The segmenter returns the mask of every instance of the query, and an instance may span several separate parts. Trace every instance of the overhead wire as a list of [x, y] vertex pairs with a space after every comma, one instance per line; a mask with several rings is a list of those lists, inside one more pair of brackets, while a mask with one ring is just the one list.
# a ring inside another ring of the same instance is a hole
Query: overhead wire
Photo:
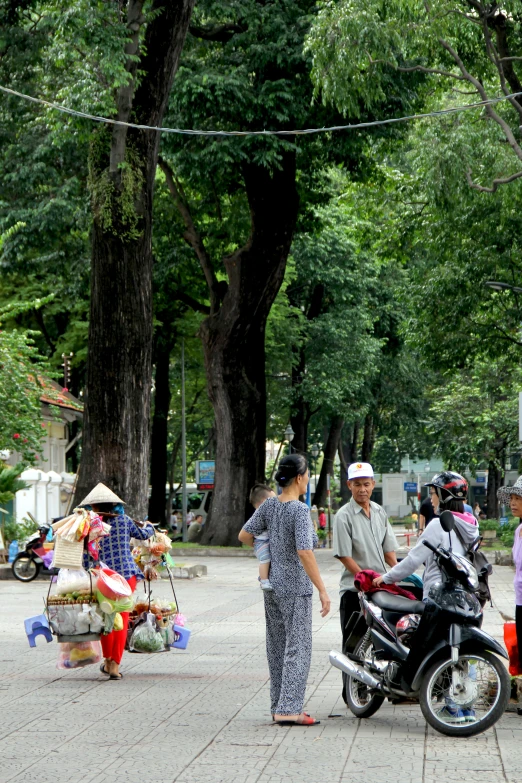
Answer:
[[358, 123], [317, 128], [288, 130], [234, 131], [169, 128], [137, 124], [99, 116], [79, 111], [39, 98], [34, 97], [0, 85], [0, 92], [36, 103], [69, 115], [97, 122], [136, 129], [193, 136], [220, 137], [277, 136], [293, 136], [364, 129], [379, 126], [443, 116], [485, 107], [522, 96], [522, 91], [482, 101], [434, 111], [430, 112]]

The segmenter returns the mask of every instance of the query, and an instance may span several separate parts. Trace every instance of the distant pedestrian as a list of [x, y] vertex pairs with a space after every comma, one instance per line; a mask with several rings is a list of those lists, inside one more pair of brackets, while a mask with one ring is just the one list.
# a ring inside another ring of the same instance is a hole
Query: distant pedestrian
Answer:
[[473, 510], [473, 514], [478, 521], [480, 519], [481, 509], [481, 508], [478, 502], [476, 502], [474, 507]]
[[438, 516], [434, 508], [432, 503], [430, 494], [422, 501], [419, 510], [419, 532], [424, 531], [426, 527], [434, 518]]
[[313, 551], [314, 533], [309, 508], [297, 498], [305, 493], [309, 478], [306, 459], [301, 454], [292, 454], [281, 459], [275, 479], [283, 490], [278, 497], [267, 498], [239, 533], [239, 541], [252, 546], [255, 538], [265, 531], [269, 533], [271, 556], [270, 581], [274, 591], [264, 593], [267, 655], [270, 674], [271, 709], [273, 720], [282, 725], [315, 725], [320, 722], [303, 712], [304, 699], [311, 658], [312, 638], [312, 582], [318, 590], [321, 603], [321, 616], [326, 616], [330, 610], [330, 600], [322, 580]]
[[325, 530], [327, 525], [327, 519], [325, 511], [323, 507], [319, 508], [319, 515], [318, 520], [319, 528]]

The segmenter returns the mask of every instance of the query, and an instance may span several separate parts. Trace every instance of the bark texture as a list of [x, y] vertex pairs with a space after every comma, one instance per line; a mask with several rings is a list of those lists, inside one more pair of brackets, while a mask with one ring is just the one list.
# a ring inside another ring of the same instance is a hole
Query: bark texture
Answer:
[[150, 466], [151, 474], [151, 495], [149, 500], [148, 513], [149, 521], [158, 522], [163, 526], [168, 520], [166, 514], [167, 503], [166, 488], [168, 477], [167, 449], [168, 441], [168, 418], [171, 396], [169, 372], [170, 368], [170, 357], [172, 345], [170, 341], [165, 341], [158, 337], [155, 354], [155, 379], [154, 414], [152, 419], [151, 452]]
[[331, 421], [327, 439], [323, 451], [323, 462], [321, 470], [313, 500], [313, 503], [319, 507], [325, 506], [327, 495], [327, 475], [333, 476], [334, 472], [334, 463], [344, 422], [343, 417], [339, 416], [335, 416]]
[[285, 153], [280, 169], [271, 173], [265, 168], [253, 165], [244, 166], [244, 176], [251, 213], [251, 235], [246, 245], [224, 261], [228, 277], [228, 287], [220, 305], [214, 279], [208, 267], [206, 271], [211, 293], [212, 311], [201, 327], [209, 396], [215, 412], [216, 460], [215, 488], [210, 516], [205, 527], [203, 542], [219, 545], [238, 545], [237, 534], [251, 511], [248, 502], [249, 491], [254, 481], [264, 481], [266, 424], [265, 349], [265, 330], [267, 318], [283, 279], [298, 212], [298, 199], [295, 178], [295, 153]]
[[[160, 135], [153, 131], [140, 131], [115, 127], [112, 132], [102, 129], [94, 134], [91, 148], [90, 173], [93, 214], [90, 324], [82, 459], [75, 498], [77, 504], [98, 481], [103, 481], [126, 501], [131, 515], [144, 516], [147, 508], [150, 438], [150, 398], [152, 367], [152, 265], [151, 232], [153, 191]], [[152, 126], [161, 126], [195, 0], [177, 0], [166, 4], [155, 0], [151, 10], [162, 12], [148, 25], [145, 36], [145, 54], [139, 64], [142, 75], [139, 87], [122, 87], [117, 97], [118, 118]], [[136, 27], [142, 24], [141, 3], [135, 2], [128, 5], [130, 38], [128, 54], [133, 54], [138, 38]], [[136, 65], [129, 59], [128, 69], [133, 79]]]
[[497, 465], [494, 461], [490, 461], [488, 467], [487, 503], [487, 517], [491, 519], [499, 519], [499, 506], [497, 496], [497, 491], [501, 485], [501, 472]]

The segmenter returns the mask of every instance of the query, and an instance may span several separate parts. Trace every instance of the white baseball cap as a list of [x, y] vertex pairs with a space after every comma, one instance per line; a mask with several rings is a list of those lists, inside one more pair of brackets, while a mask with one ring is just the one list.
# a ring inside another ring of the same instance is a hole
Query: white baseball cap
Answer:
[[348, 480], [350, 480], [361, 477], [368, 478], [374, 478], [374, 472], [372, 466], [368, 463], [360, 462], [351, 464], [348, 468]]

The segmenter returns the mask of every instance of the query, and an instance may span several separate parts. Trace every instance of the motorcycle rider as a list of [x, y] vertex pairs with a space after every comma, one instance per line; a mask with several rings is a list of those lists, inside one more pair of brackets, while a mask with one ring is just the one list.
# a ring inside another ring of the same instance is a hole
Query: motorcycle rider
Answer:
[[[413, 574], [421, 565], [425, 564], [423, 579], [423, 600], [427, 599], [431, 586], [442, 577], [434, 554], [422, 543], [427, 540], [435, 547], [442, 546], [446, 548], [451, 547], [455, 553], [465, 555], [466, 551], [458, 536], [444, 532], [438, 517], [432, 520], [423, 533], [415, 547], [413, 547], [404, 559], [385, 574], [373, 580], [374, 586], [396, 583]], [[476, 517], [463, 509], [465, 500], [468, 489], [467, 480], [459, 474], [452, 471], [443, 471], [426, 484], [429, 489], [433, 506], [436, 512], [440, 513], [445, 510], [451, 511], [455, 519], [455, 526], [468, 548], [475, 541], [479, 533]]]
[[[464, 510], [464, 501], [467, 495], [468, 487], [466, 479], [458, 473], [451, 471], [444, 471], [434, 476], [426, 485], [429, 489], [433, 506], [437, 514], [448, 509], [453, 514], [455, 522], [455, 530], [452, 534], [444, 531], [438, 517], [433, 519], [423, 533], [418, 542], [403, 560], [386, 573], [373, 581], [374, 586], [397, 583], [415, 572], [420, 565], [425, 564], [423, 579], [423, 599], [427, 604], [426, 610], [422, 616], [418, 631], [412, 641], [411, 650], [402, 673], [403, 685], [407, 691], [410, 684], [408, 674], [414, 670], [430, 646], [432, 634], [436, 626], [435, 619], [436, 611], [434, 605], [427, 600], [431, 586], [441, 580], [441, 572], [434, 553], [422, 544], [426, 540], [435, 547], [442, 546], [464, 556], [479, 534], [477, 521], [473, 515]], [[456, 709], [450, 702], [446, 707], [447, 713], [446, 718], [454, 719], [455, 723], [474, 720], [473, 711]], [[456, 533], [458, 529], [460, 538]]]

